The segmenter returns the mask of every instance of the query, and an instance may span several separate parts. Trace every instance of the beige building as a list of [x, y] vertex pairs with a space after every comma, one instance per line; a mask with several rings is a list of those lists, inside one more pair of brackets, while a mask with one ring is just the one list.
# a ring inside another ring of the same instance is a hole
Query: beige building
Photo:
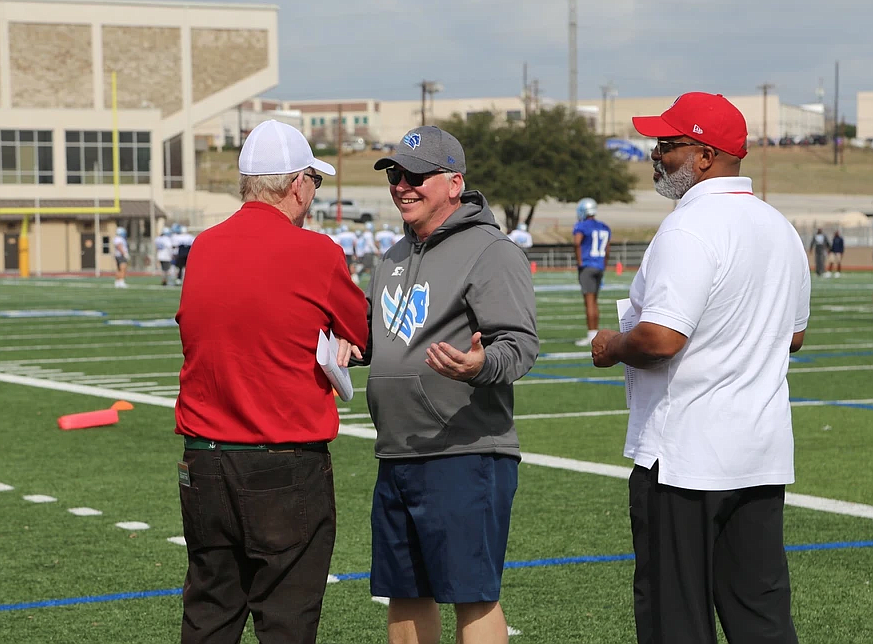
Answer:
[[[278, 81], [277, 13], [276, 6], [123, 1], [1, 0], [0, 5], [0, 228], [4, 248], [0, 270], [18, 270], [18, 237], [25, 214], [13, 209], [34, 208], [41, 212], [29, 214], [30, 272], [114, 271], [111, 239], [117, 224], [129, 227], [132, 250], [142, 257], [151, 253], [151, 237], [170, 203], [183, 210], [195, 201], [195, 126], [275, 86]], [[120, 211], [114, 213], [113, 123], [111, 77], [116, 76]], [[99, 204], [103, 213], [87, 210]]]
[[873, 144], [873, 91], [857, 92], [857, 138], [866, 141], [870, 140]]
[[[406, 132], [422, 123], [422, 104], [420, 100], [396, 101], [362, 100], [356, 101], [345, 100], [334, 103], [323, 101], [304, 102], [282, 101], [281, 105], [286, 109], [302, 110], [304, 132], [313, 142], [336, 139], [337, 104], [342, 104], [346, 139], [352, 136], [361, 136], [368, 141], [391, 143], [399, 141]], [[676, 97], [628, 98], [613, 97], [604, 102], [600, 99], [583, 99], [578, 102], [578, 112], [585, 117], [593, 130], [603, 135], [633, 138], [638, 136], [632, 126], [632, 116], [659, 114], [672, 104]], [[766, 103], [767, 136], [772, 139], [825, 133], [825, 113], [822, 105], [795, 106], [780, 103], [778, 95], [770, 94]], [[525, 101], [519, 96], [427, 100], [424, 106], [424, 122], [433, 123], [450, 118], [454, 113], [465, 117], [476, 112], [489, 111], [508, 121], [524, 119]], [[763, 98], [759, 95], [727, 96], [746, 116], [750, 137], [757, 139], [763, 136], [765, 113]], [[553, 107], [558, 102], [542, 98], [539, 107]], [[535, 109], [537, 105], [531, 104], [528, 109]]]

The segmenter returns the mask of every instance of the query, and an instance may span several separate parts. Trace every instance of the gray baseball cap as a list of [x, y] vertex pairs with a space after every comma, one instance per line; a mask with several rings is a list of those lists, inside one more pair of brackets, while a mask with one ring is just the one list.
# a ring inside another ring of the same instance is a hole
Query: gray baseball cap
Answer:
[[434, 126], [422, 126], [409, 131], [397, 146], [393, 155], [379, 159], [374, 165], [374, 170], [382, 170], [396, 164], [414, 173], [423, 174], [443, 169], [465, 174], [466, 170], [465, 154], [460, 142], [451, 134]]

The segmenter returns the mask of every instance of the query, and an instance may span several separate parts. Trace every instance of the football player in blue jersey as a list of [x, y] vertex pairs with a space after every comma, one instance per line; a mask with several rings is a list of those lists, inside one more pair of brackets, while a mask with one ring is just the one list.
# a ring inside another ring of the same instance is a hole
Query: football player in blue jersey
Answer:
[[597, 211], [597, 203], [594, 199], [585, 197], [577, 205], [577, 222], [573, 230], [574, 245], [577, 262], [578, 277], [584, 298], [588, 331], [586, 337], [575, 342], [576, 346], [589, 346], [598, 331], [599, 313], [597, 299], [605, 269], [608, 264], [610, 249], [611, 231], [608, 225], [595, 219]]

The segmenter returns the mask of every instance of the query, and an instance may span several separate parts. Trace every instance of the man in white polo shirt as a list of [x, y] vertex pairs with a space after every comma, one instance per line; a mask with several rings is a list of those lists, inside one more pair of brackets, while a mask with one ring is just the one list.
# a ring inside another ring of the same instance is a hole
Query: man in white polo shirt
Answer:
[[624, 455], [636, 463], [629, 482], [631, 522], [636, 560], [634, 587], [637, 634], [640, 644], [716, 644], [714, 605], [729, 642], [745, 644], [797, 644], [791, 616], [789, 575], [783, 544], [783, 512], [785, 485], [794, 482], [792, 427], [787, 378], [789, 354], [800, 349], [809, 316], [810, 275], [804, 246], [795, 230], [780, 213], [754, 196], [750, 179], [738, 176], [747, 134], [744, 116], [720, 94], [688, 93], [660, 116], [633, 118], [639, 133], [659, 140], [652, 153], [656, 191], [679, 204], [661, 225], [645, 254], [630, 291], [631, 304], [640, 321], [630, 332], [602, 331], [592, 341], [593, 364], [603, 368], [621, 362], [637, 368]]

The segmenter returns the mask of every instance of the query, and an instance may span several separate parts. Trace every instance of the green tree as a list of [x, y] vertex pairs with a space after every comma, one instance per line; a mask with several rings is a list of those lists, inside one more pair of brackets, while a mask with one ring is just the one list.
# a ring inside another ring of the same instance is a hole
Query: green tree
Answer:
[[586, 195], [602, 203], [632, 201], [631, 189], [635, 180], [623, 162], [616, 159], [605, 149], [602, 138], [588, 128], [584, 118], [571, 116], [563, 106], [530, 114], [526, 122], [502, 122], [495, 114], [488, 112], [472, 114], [465, 120], [456, 114], [440, 125], [460, 140], [465, 150], [467, 165], [466, 179], [468, 187], [481, 190], [491, 203], [502, 206], [506, 214], [506, 229], [514, 229], [521, 219], [530, 226], [538, 201], [549, 197], [572, 203]]

